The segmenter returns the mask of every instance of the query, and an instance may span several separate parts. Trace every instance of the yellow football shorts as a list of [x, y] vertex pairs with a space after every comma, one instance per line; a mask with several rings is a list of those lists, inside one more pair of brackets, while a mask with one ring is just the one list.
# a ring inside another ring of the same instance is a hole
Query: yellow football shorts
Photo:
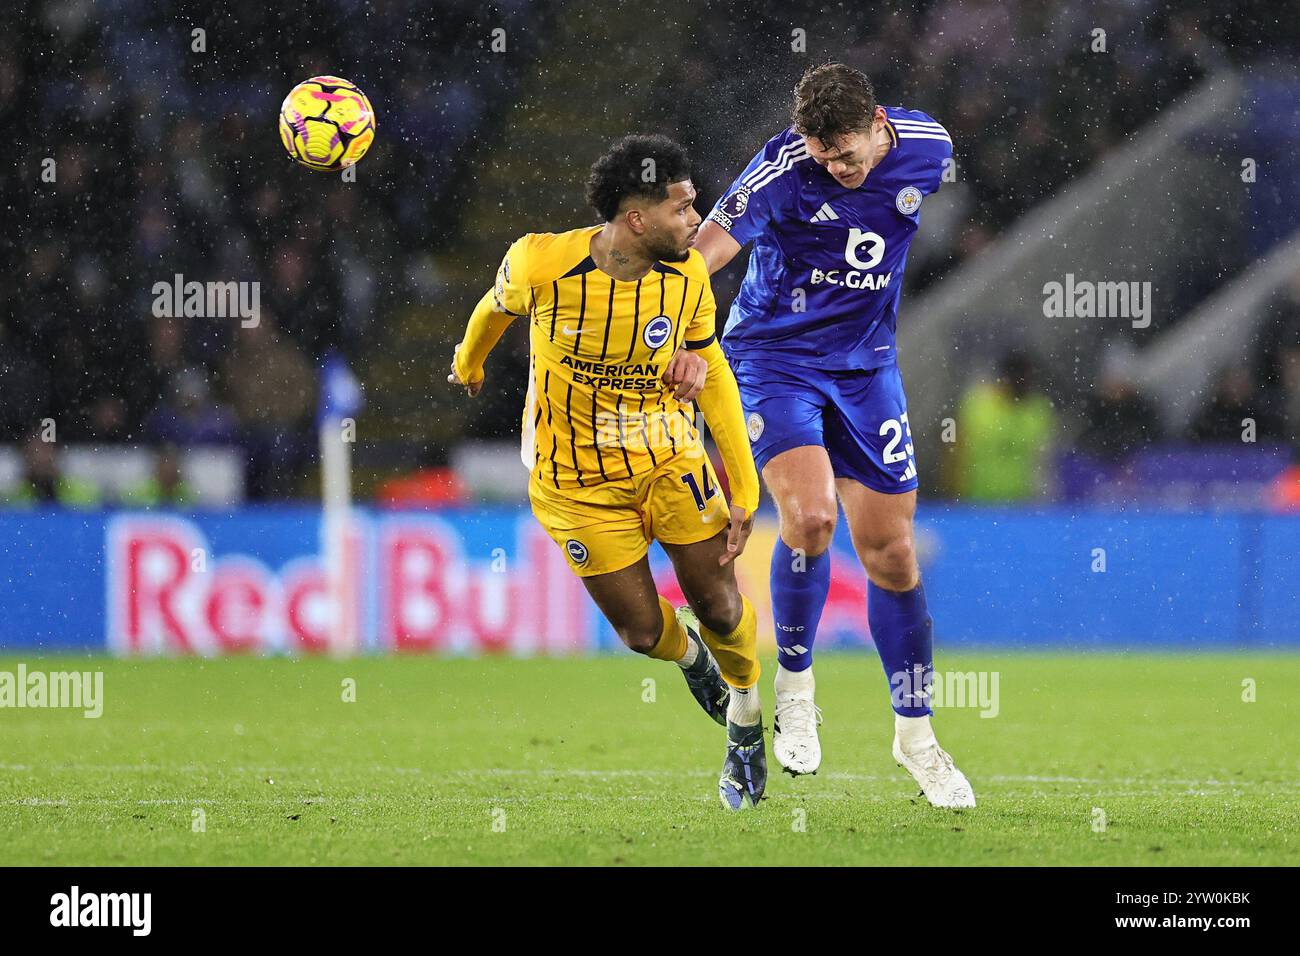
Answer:
[[632, 565], [646, 555], [651, 539], [668, 544], [691, 544], [711, 538], [728, 527], [730, 512], [708, 457], [680, 452], [643, 474], [581, 487], [557, 489], [534, 474], [529, 489], [532, 511], [545, 530], [562, 549], [573, 572], [583, 577], [618, 571]]

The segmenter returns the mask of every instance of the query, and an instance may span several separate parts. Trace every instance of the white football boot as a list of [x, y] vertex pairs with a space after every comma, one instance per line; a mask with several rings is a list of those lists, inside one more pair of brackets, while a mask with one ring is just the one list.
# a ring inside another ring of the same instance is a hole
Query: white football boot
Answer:
[[952, 759], [938, 744], [932, 732], [913, 742], [909, 742], [908, 749], [904, 750], [897, 728], [891, 751], [900, 767], [907, 770], [920, 787], [932, 806], [952, 809], [976, 807], [976, 802], [973, 790], [967, 778], [954, 764]]
[[781, 767], [793, 776], [817, 773], [822, 757], [817, 727], [823, 721], [821, 712], [814, 702], [815, 683], [811, 667], [799, 672], [789, 671], [778, 665], [775, 686], [776, 699], [773, 729], [773, 751]]

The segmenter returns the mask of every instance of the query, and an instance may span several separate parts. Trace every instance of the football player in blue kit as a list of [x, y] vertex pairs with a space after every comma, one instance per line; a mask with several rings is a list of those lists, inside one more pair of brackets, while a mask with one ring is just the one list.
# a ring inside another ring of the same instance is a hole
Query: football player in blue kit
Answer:
[[780, 536], [771, 562], [771, 594], [778, 646], [774, 754], [791, 774], [815, 773], [821, 760], [811, 658], [816, 631], [829, 589], [831, 539], [842, 502], [854, 547], [869, 577], [868, 623], [887, 677], [896, 720], [892, 753], [936, 807], [972, 807], [976, 802], [969, 782], [937, 742], [931, 725], [932, 627], [914, 548], [917, 469], [896, 352], [895, 329], [907, 255], [925, 197], [937, 191], [953, 151], [944, 126], [923, 112], [879, 105], [865, 75], [841, 63], [809, 68], [795, 90], [792, 126], [771, 138], [715, 206], [696, 239], [711, 273], [728, 264], [746, 243], [753, 243], [747, 272], [726, 323], [722, 342], [739, 384], [754, 458], [778, 506]]

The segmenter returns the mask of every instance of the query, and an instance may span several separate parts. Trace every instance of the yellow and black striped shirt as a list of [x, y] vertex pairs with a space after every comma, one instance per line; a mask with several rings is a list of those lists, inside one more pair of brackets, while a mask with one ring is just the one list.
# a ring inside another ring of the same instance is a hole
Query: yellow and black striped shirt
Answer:
[[602, 227], [598, 225], [558, 234], [529, 234], [514, 242], [500, 265], [493, 294], [497, 311], [530, 317], [531, 378], [523, 418], [523, 453], [536, 478], [560, 488], [580, 487], [641, 474], [698, 439], [692, 404], [678, 402], [660, 379], [678, 347], [704, 348], [715, 341], [715, 305], [703, 257], [693, 249], [682, 263], [656, 263], [648, 274], [636, 281], [617, 281], [597, 268], [590, 255], [590, 240]]

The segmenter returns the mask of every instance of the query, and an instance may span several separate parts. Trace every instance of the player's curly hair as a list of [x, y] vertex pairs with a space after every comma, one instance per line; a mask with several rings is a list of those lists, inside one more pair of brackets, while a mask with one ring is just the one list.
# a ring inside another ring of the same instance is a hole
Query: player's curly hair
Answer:
[[647, 197], [661, 202], [666, 199], [669, 185], [689, 178], [691, 173], [689, 160], [683, 147], [668, 137], [658, 134], [632, 134], [624, 137], [613, 144], [610, 149], [592, 165], [586, 188], [586, 199], [606, 223], [614, 220], [624, 199], [629, 196]]
[[877, 106], [875, 92], [870, 80], [861, 72], [839, 62], [830, 62], [807, 69], [795, 88], [792, 118], [795, 131], [829, 146], [845, 134], [870, 129]]

